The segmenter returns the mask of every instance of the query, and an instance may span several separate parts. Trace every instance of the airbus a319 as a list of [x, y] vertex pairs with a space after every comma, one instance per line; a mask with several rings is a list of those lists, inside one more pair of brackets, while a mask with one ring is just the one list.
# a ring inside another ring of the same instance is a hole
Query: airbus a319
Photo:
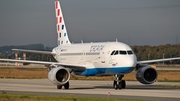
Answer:
[[113, 88], [116, 89], [122, 89], [126, 88], [126, 84], [125, 80], [123, 80], [124, 75], [128, 74], [134, 70], [136, 70], [136, 75], [137, 80], [143, 84], [151, 84], [155, 82], [158, 76], [158, 74], [156, 70], [147, 64], [149, 63], [167, 61], [180, 59], [180, 57], [174, 58], [161, 59], [153, 60], [141, 61], [137, 61], [136, 55], [134, 53], [130, 46], [124, 43], [120, 42], [107, 42], [85, 43], [71, 43], [68, 37], [68, 35], [65, 24], [61, 7], [59, 1], [55, 1], [56, 23], [58, 40], [58, 46], [53, 49], [52, 52], [42, 51], [29, 50], [19, 49], [12, 49], [15, 51], [27, 52], [31, 52], [43, 54], [49, 54], [53, 55], [57, 62], [34, 61], [26, 60], [4, 59], [0, 59], [0, 61], [13, 62], [25, 63], [42, 64], [47, 66], [49, 71], [48, 76], [49, 80], [56, 85], [58, 89], [62, 89], [63, 85], [65, 89], [69, 89], [70, 84], [69, 83], [70, 77], [70, 73], [73, 73], [77, 75], [86, 76], [98, 76], [96, 75], [107, 76], [112, 75], [115, 79], [113, 82]]

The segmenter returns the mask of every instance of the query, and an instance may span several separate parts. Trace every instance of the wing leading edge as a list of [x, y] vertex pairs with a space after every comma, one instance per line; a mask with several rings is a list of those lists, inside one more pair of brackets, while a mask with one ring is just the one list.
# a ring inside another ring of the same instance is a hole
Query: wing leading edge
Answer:
[[180, 57], [175, 57], [177, 58], [171, 58], [161, 59], [149, 60], [142, 61], [138, 61], [137, 64], [146, 64], [150, 63], [159, 62], [167, 61], [176, 60], [180, 59]]

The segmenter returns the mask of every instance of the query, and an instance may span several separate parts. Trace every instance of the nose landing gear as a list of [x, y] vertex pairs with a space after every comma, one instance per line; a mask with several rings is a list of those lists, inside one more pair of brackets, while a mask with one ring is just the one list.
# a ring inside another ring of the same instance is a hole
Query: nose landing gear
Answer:
[[125, 80], [123, 80], [121, 79], [125, 76], [123, 75], [116, 74], [115, 76], [114, 74], [115, 81], [114, 79], [113, 86], [113, 87], [115, 90], [120, 89], [124, 89], [126, 87], [126, 83]]

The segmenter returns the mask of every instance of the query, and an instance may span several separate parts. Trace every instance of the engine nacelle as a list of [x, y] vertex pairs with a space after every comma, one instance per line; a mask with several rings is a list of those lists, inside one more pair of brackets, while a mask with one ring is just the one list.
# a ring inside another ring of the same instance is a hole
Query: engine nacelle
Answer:
[[136, 79], [143, 84], [151, 84], [155, 82], [158, 76], [158, 75], [157, 71], [153, 68], [149, 66], [145, 66], [147, 67], [142, 67], [137, 70], [136, 73]]
[[58, 85], [63, 85], [68, 82], [70, 78], [70, 74], [69, 70], [63, 67], [55, 67], [57, 68], [53, 68], [49, 71], [48, 76], [49, 79], [53, 84]]

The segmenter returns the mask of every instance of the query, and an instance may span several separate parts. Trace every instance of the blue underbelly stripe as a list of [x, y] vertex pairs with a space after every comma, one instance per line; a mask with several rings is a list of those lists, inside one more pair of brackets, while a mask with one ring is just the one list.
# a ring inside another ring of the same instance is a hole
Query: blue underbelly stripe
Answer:
[[74, 71], [74, 74], [79, 75], [88, 76], [92, 76], [100, 74], [120, 74], [118, 73], [122, 74], [125, 74], [130, 72], [135, 69], [133, 68], [135, 67], [115, 67], [117, 68], [111, 67], [113, 68], [107, 67], [109, 68], [94, 68], [86, 69], [86, 70], [82, 72]]

